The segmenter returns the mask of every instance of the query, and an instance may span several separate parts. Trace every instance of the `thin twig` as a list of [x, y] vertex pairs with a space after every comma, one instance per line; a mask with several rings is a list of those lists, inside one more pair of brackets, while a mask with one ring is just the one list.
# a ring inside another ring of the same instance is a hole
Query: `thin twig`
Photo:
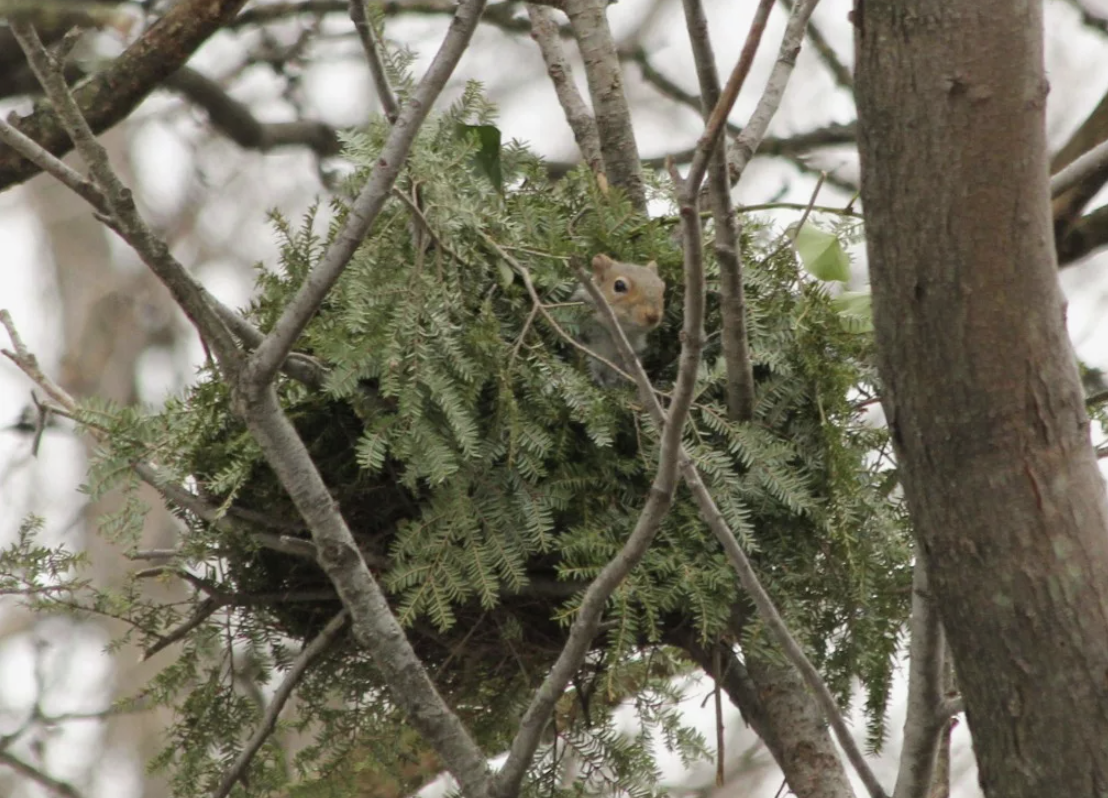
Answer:
[[729, 164], [732, 180], [737, 182], [765, 136], [770, 122], [779, 107], [801, 47], [808, 21], [819, 0], [800, 0], [794, 7], [789, 17], [775, 63], [758, 104], [748, 123], [735, 141]]
[[765, 28], [766, 17], [756, 14], [737, 62], [719, 98], [708, 117], [705, 131], [697, 142], [697, 148], [686, 179], [686, 191], [698, 192], [717, 141], [722, 134], [728, 117], [744, 84]]
[[[722, 346], [726, 370], [725, 393], [729, 414], [733, 421], [744, 423], [754, 418], [755, 390], [752, 362], [749, 351], [738, 220], [733, 211], [725, 142], [721, 136], [714, 145], [708, 173], [709, 197], [714, 223], [714, 245], [720, 276], [722, 328]], [[683, 6], [702, 96], [705, 101], [703, 112], [707, 118], [720, 96], [719, 81], [705, 13], [699, 0], [684, 0]], [[775, 0], [762, 0], [756, 9], [744, 50], [756, 50]]]
[[904, 728], [904, 740], [893, 798], [925, 798], [930, 794], [936, 755], [943, 730], [950, 716], [941, 717], [939, 713], [943, 698], [944, 651], [945, 644], [943, 630], [930, 593], [924, 552], [917, 546], [913, 575], [912, 607], [909, 625], [910, 637], [907, 709]]
[[[838, 56], [834, 49], [815, 23], [810, 19], [807, 30], [807, 37], [818, 55], [838, 85], [849, 92], [853, 92], [854, 88], [853, 76]], [[790, 14], [794, 11], [795, 0], [781, 0], [781, 3]]]
[[583, 353], [612, 369], [618, 374], [631, 382], [636, 382], [635, 378], [611, 361], [584, 345], [562, 327], [549, 311], [539, 296], [531, 278], [529, 270], [521, 263], [500, 246], [496, 241], [486, 234], [482, 233], [483, 238], [488, 246], [494, 250], [499, 256], [519, 274], [532, 302], [532, 312], [536, 311], [541, 314], [546, 321], [564, 340]]
[[212, 798], [225, 798], [238, 781], [244, 777], [247, 769], [257, 753], [275, 729], [279, 715], [305, 672], [330, 646], [346, 624], [349, 613], [344, 609], [338, 613], [310, 643], [306, 644], [294, 661], [273, 696], [257, 729], [244, 746], [242, 751], [225, 773], [218, 787], [212, 792]]
[[63, 798], [82, 798], [80, 793], [71, 785], [48, 775], [38, 768], [30, 764], [13, 754], [5, 750], [0, 750], [0, 765], [6, 766], [21, 775], [34, 782], [48, 791]]
[[1086, 180], [1099, 175], [1103, 175], [1108, 169], [1108, 141], [1104, 141], [1076, 159], [1052, 177], [1050, 183], [1051, 197], [1057, 197]]
[[233, 368], [238, 354], [234, 340], [205, 299], [206, 292], [172, 256], [166, 244], [153, 233], [138, 214], [132, 194], [113, 171], [106, 151], [93, 134], [69, 88], [59, 65], [43, 45], [33, 27], [12, 20], [10, 27], [60, 121], [85, 163], [93, 182], [103, 195], [112, 228], [120, 234], [166, 286], [207, 343], [213, 347], [225, 368]]
[[[736, 209], [736, 213], [749, 213], [770, 210], [795, 210], [831, 214], [858, 219], [863, 219], [863, 214], [849, 209], [809, 203], [772, 202], [759, 204], [743, 205]], [[819, 173], [822, 175], [827, 173]]]
[[64, 162], [44, 149], [4, 119], [0, 117], [0, 140], [7, 144], [44, 171], [57, 179], [84, 199], [100, 213], [107, 213], [107, 205], [104, 196], [94, 183], [73, 169]]
[[4, 327], [15, 350], [14, 352], [5, 349], [0, 352], [7, 357], [64, 409], [72, 412], [76, 410], [76, 403], [68, 393], [42, 371], [34, 354], [29, 350], [19, 334], [7, 309], [0, 309], [0, 324]]
[[367, 0], [349, 0], [349, 14], [360, 39], [379, 100], [387, 120], [392, 124], [398, 119], [400, 111], [399, 104], [388, 79], [381, 53], [381, 43], [378, 39], [376, 31], [369, 17]]
[[199, 604], [194, 612], [188, 619], [160, 638], [152, 644], [142, 653], [141, 660], [147, 661], [166, 648], [183, 639], [225, 605], [224, 601], [215, 597], [208, 597]]

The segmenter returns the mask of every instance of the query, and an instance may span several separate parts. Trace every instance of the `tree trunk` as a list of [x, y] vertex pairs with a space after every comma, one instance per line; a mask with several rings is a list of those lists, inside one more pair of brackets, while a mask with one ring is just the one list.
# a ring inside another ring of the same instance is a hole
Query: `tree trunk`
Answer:
[[863, 191], [884, 404], [901, 466], [904, 489], [963, 690], [984, 792], [987, 796], [1106, 795], [1108, 783], [1108, 502], [1090, 441], [1080, 382], [1064, 322], [1064, 303], [1055, 273], [1044, 122], [1047, 87], [1043, 69], [1041, 4], [994, 0], [864, 0], [854, 10]]

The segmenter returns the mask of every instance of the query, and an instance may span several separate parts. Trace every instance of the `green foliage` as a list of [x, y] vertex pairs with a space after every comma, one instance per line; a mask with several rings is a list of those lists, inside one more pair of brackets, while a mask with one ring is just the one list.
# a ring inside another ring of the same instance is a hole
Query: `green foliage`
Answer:
[[[451, 110], [431, 121], [416, 142], [402, 180], [298, 346], [329, 368], [323, 392], [282, 378], [280, 398], [437, 683], [491, 755], [504, 749], [528, 697], [558, 652], [585, 585], [619, 549], [635, 522], [655, 471], [659, 436], [629, 388], [599, 389], [575, 348], [533, 308], [520, 273], [497, 252], [506, 251], [526, 270], [562, 328], [574, 332], [583, 309], [565, 305], [576, 283], [567, 262], [603, 251], [626, 261], [656, 260], [670, 286], [664, 322], [644, 362], [661, 391], [675, 379], [682, 305], [681, 257], [664, 220], [646, 220], [616, 191], [604, 192], [584, 169], [552, 182], [539, 160], [514, 141], [492, 153], [485, 135], [459, 134], [459, 125], [490, 127], [493, 111], [473, 84]], [[709, 339], [685, 442], [703, 477], [791, 626], [843, 700], [856, 676], [867, 686], [873, 741], [880, 741], [893, 652], [906, 611], [910, 579], [905, 517], [891, 493], [885, 433], [865, 421], [864, 404], [876, 392], [869, 337], [848, 331], [825, 285], [806, 274], [775, 232], [751, 222], [743, 235], [749, 327], [758, 398], [754, 422], [739, 425], [726, 417], [716, 276], [711, 265]], [[225, 516], [218, 526], [181, 511], [188, 526], [178, 564], [200, 588], [191, 604], [133, 612], [138, 645], [153, 647], [188, 619], [198, 620], [177, 655], [146, 691], [149, 700], [176, 706], [179, 714], [159, 766], [172, 766], [179, 794], [209, 791], [259, 720], [259, 708], [237, 686], [229, 642], [250, 653], [258, 679], [276, 678], [294, 654], [339, 609], [321, 572], [309, 562], [260, 547], [259, 533], [306, 534], [215, 373], [205, 372], [192, 390], [153, 417], [122, 408], [87, 407], [87, 420], [110, 440], [89, 477], [89, 494], [134, 483], [128, 466], [138, 460], [157, 461], [167, 482], [190, 484]], [[572, 749], [586, 776], [573, 788], [651, 795], [659, 790], [653, 751], [657, 741], [693, 759], [707, 746], [679, 721], [673, 678], [690, 667], [669, 645], [690, 629], [704, 640], [740, 635], [747, 650], [768, 651], [764, 635], [721, 552], [683, 488], [651, 551], [610, 602], [605, 629], [579, 685], [564, 699], [557, 734], [534, 767], [528, 790], [555, 793], [561, 756]], [[398, 772], [422, 750], [387, 697], [367, 654], [345, 639], [301, 683], [298, 728], [313, 740], [290, 764], [277, 744], [265, 746], [250, 770], [250, 793], [278, 788], [290, 771], [308, 780], [295, 794], [321, 794], [374, 774]], [[272, 215], [282, 245], [281, 268], [260, 270], [250, 318], [268, 330], [335, 234], [349, 207], [334, 201], [326, 231], [318, 207], [296, 225]], [[383, 123], [347, 137], [352, 192], [371, 170], [388, 132]], [[623, 701], [636, 707], [641, 727], [630, 735], [618, 728], [612, 710]], [[119, 530], [133, 532], [141, 509], [132, 502], [120, 513]], [[226, 597], [216, 613], [199, 614], [212, 596]], [[389, 64], [404, 89], [402, 54]], [[654, 199], [670, 200], [659, 183]]]
[[847, 282], [850, 277], [850, 261], [839, 238], [834, 233], [821, 230], [811, 223], [807, 223], [795, 231], [795, 246], [802, 263], [807, 271], [819, 280], [826, 282]]

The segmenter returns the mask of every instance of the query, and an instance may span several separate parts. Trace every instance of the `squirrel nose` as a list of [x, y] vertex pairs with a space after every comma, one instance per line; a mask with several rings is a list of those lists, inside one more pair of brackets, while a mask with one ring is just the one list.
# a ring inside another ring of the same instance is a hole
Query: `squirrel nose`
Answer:
[[659, 323], [660, 319], [660, 315], [657, 311], [649, 310], [643, 314], [643, 321], [648, 325], [653, 326]]

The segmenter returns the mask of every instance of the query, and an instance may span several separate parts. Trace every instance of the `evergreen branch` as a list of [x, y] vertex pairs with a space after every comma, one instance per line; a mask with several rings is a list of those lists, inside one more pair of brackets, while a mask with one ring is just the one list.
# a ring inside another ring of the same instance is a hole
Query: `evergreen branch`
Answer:
[[[539, 296], [535, 287], [529, 271], [525, 266], [502, 248], [490, 237], [482, 231], [481, 234], [486, 243], [507, 263], [519, 274], [532, 302], [533, 310], [537, 310], [554, 330], [567, 342], [575, 348], [608, 367], [629, 381], [637, 382], [636, 378], [629, 374], [613, 362], [587, 347], [566, 331], [549, 312]], [[579, 272], [578, 277], [584, 282], [592, 283], [586, 278], [582, 278], [583, 272]]]
[[239, 396], [241, 415], [272, 469], [310, 529], [318, 552], [317, 561], [334, 585], [338, 595], [350, 613], [355, 639], [370, 653], [397, 705], [403, 709], [410, 723], [435, 750], [468, 797], [483, 798], [489, 795], [487, 760], [460, 719], [443, 700], [392, 611], [383, 592], [368, 566], [307, 448], [287, 416], [283, 412], [272, 384]]
[[235, 760], [225, 773], [219, 785], [212, 794], [212, 798], [225, 798], [236, 784], [242, 778], [257, 752], [274, 731], [280, 713], [308, 668], [327, 650], [344, 627], [349, 617], [348, 612], [344, 609], [331, 619], [320, 633], [305, 646], [293, 662], [266, 709], [262, 721]]
[[504, 765], [495, 778], [492, 793], [498, 798], [515, 797], [553, 714], [557, 702], [584, 661], [597, 631], [605, 606], [618, 587], [644, 557], [672, 505], [677, 486], [679, 460], [688, 460], [682, 448], [682, 433], [694, 398], [696, 378], [703, 344], [706, 291], [700, 221], [696, 208], [696, 190], [682, 192], [682, 221], [684, 237], [686, 287], [682, 341], [679, 365], [668, 416], [655, 395], [654, 389], [605, 296], [579, 265], [575, 268], [579, 280], [590, 295], [623, 360], [631, 366], [642, 402], [650, 409], [661, 432], [657, 470], [646, 501], [628, 539], [586, 590], [562, 651], [535, 694], [523, 716]]
[[[720, 271], [722, 329], [722, 346], [726, 370], [726, 396], [730, 416], [736, 421], [747, 422], [753, 418], [755, 402], [755, 386], [747, 330], [747, 312], [739, 247], [738, 220], [733, 211], [725, 141], [722, 135], [714, 145], [708, 173], [709, 197], [715, 229], [714, 248]], [[705, 13], [700, 0], [684, 0], [683, 4], [688, 31], [703, 100], [703, 113], [708, 116], [720, 97], [719, 81]], [[774, 0], [763, 0], [756, 10], [750, 33], [753, 40], [752, 48], [755, 52], [763, 31]]]
[[528, 2], [527, 9], [531, 24], [531, 35], [538, 45], [549, 76], [553, 84], [557, 98], [583, 157], [592, 172], [598, 174], [604, 171], [604, 163], [601, 155], [600, 142], [596, 122], [590, 113], [573, 79], [572, 69], [567, 59], [561, 42], [559, 26], [549, 8]]
[[271, 382], [276, 372], [376, 221], [406, 160], [418, 132], [469, 43], [485, 5], [485, 0], [464, 0], [457, 8], [454, 20], [436, 56], [392, 129], [368, 180], [351, 207], [344, 224], [293, 298], [289, 302], [269, 333], [248, 361], [243, 381], [256, 392]]

